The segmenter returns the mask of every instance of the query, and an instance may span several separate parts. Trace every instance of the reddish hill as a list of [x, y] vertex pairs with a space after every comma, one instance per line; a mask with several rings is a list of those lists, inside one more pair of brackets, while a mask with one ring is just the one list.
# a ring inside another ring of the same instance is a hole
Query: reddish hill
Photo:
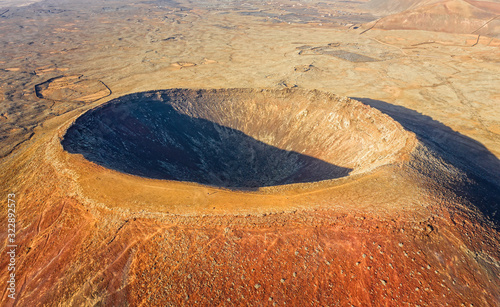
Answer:
[[409, 8], [401, 12], [384, 17], [378, 20], [375, 25], [376, 28], [392, 30], [393, 29], [421, 30], [454, 33], [472, 33], [496, 37], [500, 37], [500, 22], [499, 18], [500, 10], [500, 3], [496, 2], [454, 0], [434, 2], [429, 4], [429, 1], [417, 1], [405, 2]]
[[386, 16], [390, 14], [394, 14], [402, 12], [417, 7], [434, 3], [439, 2], [439, 0], [407, 0], [397, 1], [377, 0], [373, 0], [364, 5], [364, 7], [377, 14], [381, 16]]

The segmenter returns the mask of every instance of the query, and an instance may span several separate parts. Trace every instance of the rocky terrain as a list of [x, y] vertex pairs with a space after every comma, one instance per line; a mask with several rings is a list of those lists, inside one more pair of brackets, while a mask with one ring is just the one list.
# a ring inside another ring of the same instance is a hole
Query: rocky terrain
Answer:
[[[0, 196], [6, 208], [13, 194], [16, 202], [15, 300], [4, 287], [0, 306], [326, 306], [496, 306], [500, 304], [500, 242], [498, 209], [500, 201], [500, 108], [499, 42], [494, 17], [497, 2], [463, 1], [402, 1], [396, 6], [378, 0], [353, 2], [319, 1], [224, 2], [220, 1], [43, 1], [24, 6], [4, 4], [0, 11]], [[1, 284], [7, 284], [9, 258], [7, 209], [0, 216]], [[403, 17], [419, 27], [395, 27]], [[469, 19], [471, 28], [457, 27]], [[431, 25], [425, 18], [443, 22]], [[481, 21], [489, 24], [476, 29]]]

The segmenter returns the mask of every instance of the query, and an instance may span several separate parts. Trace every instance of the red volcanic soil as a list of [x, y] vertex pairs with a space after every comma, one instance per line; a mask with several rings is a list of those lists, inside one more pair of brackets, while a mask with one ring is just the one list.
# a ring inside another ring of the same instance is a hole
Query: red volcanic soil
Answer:
[[461, 212], [435, 209], [423, 219], [410, 214], [374, 214], [331, 210], [314, 210], [262, 215], [236, 216], [226, 215], [209, 217], [121, 218], [108, 210], [89, 210], [72, 198], [60, 198], [56, 188], [51, 195], [36, 195], [35, 190], [21, 199], [37, 209], [21, 215], [22, 234], [19, 239], [19, 293], [18, 306], [70, 305], [74, 306], [130, 304], [134, 306], [197, 305], [312, 305], [357, 305], [370, 306], [410, 304], [459, 306], [463, 303], [478, 306], [495, 306], [499, 301], [498, 235], [490, 227], [477, 223], [476, 218]]

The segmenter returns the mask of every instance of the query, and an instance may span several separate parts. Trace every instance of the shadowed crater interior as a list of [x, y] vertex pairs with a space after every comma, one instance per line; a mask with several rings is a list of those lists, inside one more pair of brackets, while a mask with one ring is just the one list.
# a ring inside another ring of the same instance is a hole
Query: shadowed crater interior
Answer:
[[64, 149], [71, 153], [80, 153], [88, 160], [120, 172], [152, 178], [195, 182], [203, 184], [240, 189], [297, 183], [313, 182], [347, 176], [351, 171], [362, 172], [392, 160], [406, 142], [406, 131], [386, 116], [356, 101], [317, 91], [232, 89], [209, 90], [173, 89], [132, 94], [115, 99], [82, 115], [68, 130], [62, 142]]

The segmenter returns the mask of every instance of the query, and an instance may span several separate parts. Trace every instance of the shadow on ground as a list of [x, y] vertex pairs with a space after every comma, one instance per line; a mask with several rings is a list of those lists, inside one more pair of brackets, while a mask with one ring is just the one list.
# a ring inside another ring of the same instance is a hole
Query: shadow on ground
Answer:
[[237, 130], [223, 126], [205, 119], [191, 117], [180, 113], [167, 103], [144, 98], [139, 100], [119, 101], [88, 112], [76, 120], [75, 124], [69, 128], [62, 142], [65, 149], [71, 153], [79, 153], [89, 160], [111, 169], [130, 174], [151, 178], [195, 182], [209, 185], [242, 190], [255, 190], [259, 187], [286, 184], [312, 182], [347, 176], [352, 169], [340, 167], [297, 152], [279, 149], [259, 141]]
[[429, 117], [410, 109], [401, 106], [393, 105], [383, 101], [366, 98], [358, 98], [353, 98], [381, 111], [400, 123], [405, 129], [414, 132], [422, 143], [439, 154], [446, 162], [465, 172], [470, 180], [463, 182], [453, 187], [458, 195], [466, 197], [473, 203], [487, 216], [496, 222], [497, 226], [500, 225], [500, 215], [498, 211], [500, 202], [500, 160], [494, 155], [482, 144], [453, 130], [447, 126]]

